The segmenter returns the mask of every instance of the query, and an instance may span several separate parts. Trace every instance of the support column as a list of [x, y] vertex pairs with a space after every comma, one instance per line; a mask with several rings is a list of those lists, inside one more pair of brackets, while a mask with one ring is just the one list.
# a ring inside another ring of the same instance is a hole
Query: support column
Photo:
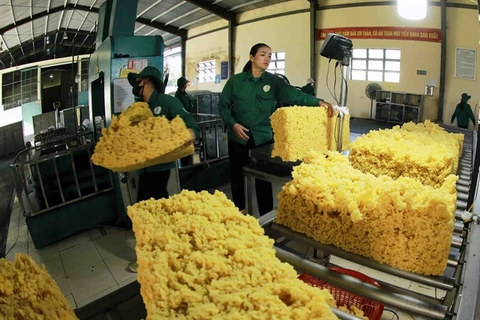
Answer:
[[77, 74], [79, 77], [77, 85], [77, 94], [83, 90], [81, 90], [81, 86], [82, 78], [81, 80], [82, 64], [82, 59], [77, 57], [78, 61], [77, 66]]
[[447, 31], [446, 4], [446, 0], [441, 0], [440, 4], [441, 12], [441, 31], [442, 35], [441, 44], [441, 55], [440, 76], [439, 99], [437, 121], [443, 123], [443, 118], [445, 99], [446, 74], [447, 44]]
[[315, 82], [316, 83], [317, 82], [316, 75], [316, 34], [317, 14], [318, 0], [308, 0], [310, 3], [310, 76]]
[[182, 76], [186, 77], [186, 37], [181, 37], [181, 72]]
[[236, 21], [230, 20], [229, 19], [228, 26], [228, 54], [229, 70], [228, 74], [229, 78], [235, 74], [235, 56], [234, 58], [235, 52], [235, 33]]
[[41, 101], [42, 99], [42, 78], [41, 67], [37, 67], [37, 101]]

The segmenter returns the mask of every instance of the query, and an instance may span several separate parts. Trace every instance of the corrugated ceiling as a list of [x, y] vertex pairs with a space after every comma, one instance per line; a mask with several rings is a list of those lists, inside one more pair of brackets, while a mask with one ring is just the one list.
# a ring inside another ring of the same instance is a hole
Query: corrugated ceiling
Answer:
[[[0, 2], [0, 39], [1, 43], [0, 60], [0, 69], [32, 62], [76, 54], [87, 54], [93, 52], [96, 36], [96, 24], [98, 20], [98, 9], [106, 0], [7, 0]], [[217, 13], [231, 14], [238, 13], [292, 0], [139, 0], [137, 10], [137, 22], [135, 26], [135, 35], [161, 35], [164, 39], [167, 46], [172, 46], [180, 43], [179, 33], [223, 18], [207, 9], [214, 7], [218, 9]], [[199, 7], [195, 3], [206, 3], [210, 8]]]

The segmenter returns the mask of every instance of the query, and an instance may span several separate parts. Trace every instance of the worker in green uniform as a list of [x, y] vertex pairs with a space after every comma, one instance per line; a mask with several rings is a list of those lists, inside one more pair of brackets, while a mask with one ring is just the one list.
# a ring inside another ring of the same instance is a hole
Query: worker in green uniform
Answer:
[[[175, 96], [182, 104], [185, 110], [191, 113], [193, 110], [193, 106], [191, 97], [189, 95], [186, 91], [186, 90], [190, 84], [190, 80], [189, 82], [185, 77], [180, 77], [177, 81], [177, 90], [175, 94]], [[190, 155], [185, 157], [181, 159], [180, 160], [181, 167], [185, 167], [193, 164], [193, 155]]]
[[315, 88], [314, 85], [315, 83], [313, 79], [312, 78], [308, 78], [310, 79], [307, 79], [307, 84], [301, 88], [304, 93], [314, 96], [316, 96]]
[[461, 97], [461, 102], [457, 105], [455, 110], [451, 118], [451, 123], [452, 125], [456, 117], [457, 119], [457, 123], [458, 127], [468, 129], [469, 121], [470, 120], [472, 121], [474, 126], [476, 125], [474, 116], [471, 107], [468, 103], [468, 102], [471, 97], [471, 96], [466, 93], [463, 93]]
[[185, 77], [180, 77], [177, 81], [177, 90], [175, 94], [176, 98], [181, 101], [184, 107], [188, 112], [192, 112], [193, 110], [193, 106], [191, 97], [190, 97], [186, 91], [186, 90], [190, 84], [190, 80], [189, 82]]
[[[273, 135], [270, 118], [275, 109], [276, 101], [281, 101], [292, 105], [307, 106], [320, 106], [328, 108], [329, 116], [335, 114], [332, 105], [305, 93], [289, 85], [281, 78], [266, 71], [271, 59], [271, 49], [267, 44], [260, 43], [253, 46], [250, 51], [250, 59], [245, 66], [242, 73], [236, 74], [228, 80], [220, 96], [219, 107], [220, 114], [227, 126], [229, 140], [228, 144], [232, 193], [234, 203], [241, 210], [245, 210], [243, 167], [249, 165], [249, 149], [272, 143]], [[273, 210], [273, 198], [271, 182], [256, 180], [256, 191], [259, 213], [263, 215]]]
[[[139, 74], [131, 73], [128, 74], [128, 81], [133, 87], [132, 92], [136, 97], [147, 103], [155, 116], [164, 116], [169, 120], [173, 120], [176, 116], [180, 116], [184, 121], [191, 135], [191, 139], [186, 143], [186, 147], [193, 142], [199, 135], [199, 129], [193, 116], [183, 108], [182, 104], [178, 99], [164, 93], [165, 89], [160, 72], [157, 68], [149, 66], [142, 70]], [[175, 162], [157, 165], [143, 169], [139, 173], [137, 201], [147, 200], [151, 198], [155, 199], [166, 198], [169, 196], [167, 189], [168, 182], [171, 170], [175, 167]], [[135, 273], [138, 266], [136, 261], [129, 264], [129, 269]]]

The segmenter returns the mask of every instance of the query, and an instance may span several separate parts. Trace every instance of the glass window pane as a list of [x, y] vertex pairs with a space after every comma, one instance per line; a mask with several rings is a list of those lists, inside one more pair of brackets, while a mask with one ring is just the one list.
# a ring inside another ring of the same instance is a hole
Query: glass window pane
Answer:
[[400, 81], [400, 73], [398, 72], [385, 72], [385, 82], [390, 82], [399, 83]]
[[353, 49], [353, 58], [367, 58], [367, 49]]
[[379, 60], [369, 60], [368, 63], [368, 70], [383, 70], [383, 61]]
[[385, 70], [392, 71], [400, 71], [400, 62], [392, 61], [386, 61], [385, 64]]
[[279, 61], [276, 63], [277, 67], [277, 68], [284, 69], [285, 67], [285, 61]]
[[367, 68], [367, 61], [365, 60], [358, 60], [354, 59], [352, 62], [352, 69], [357, 69], [366, 70]]
[[277, 53], [273, 52], [272, 51], [271, 60], [277, 60]]
[[384, 57], [384, 50], [382, 49], [369, 49], [369, 59], [383, 59]]
[[351, 79], [354, 80], [366, 80], [366, 71], [352, 70], [352, 74]]
[[400, 60], [401, 56], [401, 50], [397, 50], [387, 49], [386, 52], [386, 59], [393, 59]]
[[277, 59], [281, 60], [285, 60], [285, 52], [277, 52]]
[[383, 74], [382, 72], [374, 71], [368, 71], [367, 77], [368, 79], [368, 81], [383, 81]]

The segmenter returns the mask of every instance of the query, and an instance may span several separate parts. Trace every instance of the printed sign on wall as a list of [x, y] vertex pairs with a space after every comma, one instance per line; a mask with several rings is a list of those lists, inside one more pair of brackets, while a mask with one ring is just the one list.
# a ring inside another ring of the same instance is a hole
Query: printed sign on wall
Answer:
[[397, 27], [348, 27], [346, 28], [322, 29], [317, 29], [316, 36], [316, 41], [325, 40], [328, 33], [334, 33], [342, 35], [350, 39], [373, 39], [406, 40], [416, 41], [437, 42], [441, 42], [441, 29], [421, 28]]
[[476, 49], [460, 48], [456, 48], [456, 62], [455, 77], [465, 79], [472, 80], [476, 79]]

